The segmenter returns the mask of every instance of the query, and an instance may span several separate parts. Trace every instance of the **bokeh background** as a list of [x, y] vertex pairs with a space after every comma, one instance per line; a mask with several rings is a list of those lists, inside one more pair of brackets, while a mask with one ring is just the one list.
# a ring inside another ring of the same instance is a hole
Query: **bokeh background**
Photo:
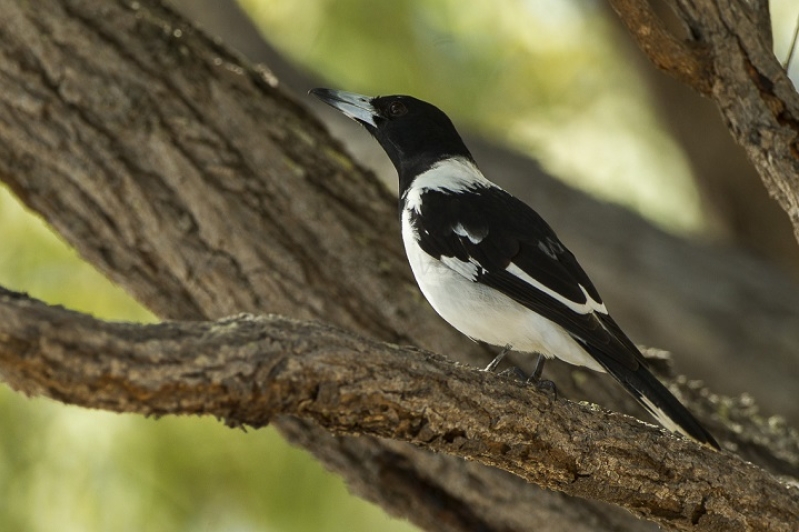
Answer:
[[[433, 101], [446, 110], [461, 127], [540, 159], [547, 169], [571, 184], [607, 200], [624, 204], [669, 231], [692, 238], [748, 241], [738, 212], [730, 216], [731, 207], [714, 203], [690, 150], [670, 126], [671, 113], [641, 66], [642, 62], [603, 1], [534, 0], [458, 2], [454, 0], [401, 0], [386, 3], [363, 0], [241, 0], [241, 4], [273, 46], [298, 65], [334, 86], [364, 93], [409, 93]], [[343, 483], [300, 450], [292, 449], [270, 428], [254, 431], [231, 430], [212, 419], [188, 418], [146, 419], [68, 407], [49, 400], [24, 398], [0, 384], [0, 531], [371, 531], [405, 531], [413, 527], [348, 494]], [[106, 319], [148, 322], [156, 319], [86, 263], [34, 215], [26, 211], [6, 189], [0, 187], [0, 285]], [[773, 0], [775, 55], [784, 61], [799, 15], [796, 0]], [[748, 242], [752, 249], [791, 270], [798, 264], [786, 222], [783, 243]], [[231, 3], [219, 1], [212, 9], [235, 9]], [[794, 59], [791, 71], [797, 80], [799, 58]], [[173, 1], [179, 9], [191, 2]]]

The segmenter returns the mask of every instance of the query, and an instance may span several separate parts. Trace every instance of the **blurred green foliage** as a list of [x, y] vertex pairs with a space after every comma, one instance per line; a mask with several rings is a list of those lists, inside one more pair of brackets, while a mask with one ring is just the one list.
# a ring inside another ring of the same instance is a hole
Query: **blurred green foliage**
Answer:
[[381, 530], [396, 532], [413, 530], [407, 523], [388, 519], [379, 509], [348, 494], [340, 478], [327, 472], [302, 451], [289, 447], [275, 431], [268, 429], [247, 432], [225, 428], [220, 422], [206, 418], [166, 418], [155, 420], [68, 407], [43, 399], [30, 400], [4, 389], [0, 395], [0, 414], [3, 424], [0, 441], [0, 531], [80, 532], [101, 531], [127, 532], [152, 531], [320, 531], [341, 532]]

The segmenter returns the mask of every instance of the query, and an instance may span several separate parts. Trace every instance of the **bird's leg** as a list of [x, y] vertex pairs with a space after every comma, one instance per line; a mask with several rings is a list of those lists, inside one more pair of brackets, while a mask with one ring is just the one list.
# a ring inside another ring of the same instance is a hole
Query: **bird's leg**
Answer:
[[545, 358], [542, 354], [538, 353], [536, 363], [533, 371], [529, 377], [527, 382], [539, 382], [545, 363]]
[[538, 357], [533, 372], [527, 380], [528, 383], [534, 383], [537, 389], [551, 394], [557, 397], [557, 389], [554, 382], [550, 380], [542, 380], [541, 377], [546, 359], [543, 354], [538, 353]]
[[511, 349], [511, 345], [506, 345], [502, 350], [486, 367], [483, 371], [488, 372], [493, 372], [497, 367], [502, 360], [507, 354]]

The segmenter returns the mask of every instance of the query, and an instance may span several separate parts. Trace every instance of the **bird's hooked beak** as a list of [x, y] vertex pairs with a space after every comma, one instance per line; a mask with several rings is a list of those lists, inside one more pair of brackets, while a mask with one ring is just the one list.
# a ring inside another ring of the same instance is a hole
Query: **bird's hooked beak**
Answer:
[[377, 110], [372, 106], [370, 97], [350, 92], [321, 88], [310, 89], [309, 93], [323, 102], [340, 111], [350, 118], [357, 121], [370, 128], [378, 128], [376, 120], [379, 116]]

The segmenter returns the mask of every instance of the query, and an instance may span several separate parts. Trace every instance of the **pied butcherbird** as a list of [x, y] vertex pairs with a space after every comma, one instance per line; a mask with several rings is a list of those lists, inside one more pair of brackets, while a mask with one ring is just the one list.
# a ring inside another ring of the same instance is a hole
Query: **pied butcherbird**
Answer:
[[406, 253], [419, 288], [436, 312], [455, 328], [472, 339], [519, 352], [554, 358], [612, 375], [665, 427], [684, 434], [697, 441], [718, 448], [717, 442], [697, 420], [650, 372], [643, 356], [610, 315], [597, 290], [575, 258], [550, 227], [532, 208], [485, 178], [449, 118], [435, 106], [412, 97], [400, 95], [373, 97], [329, 89], [312, 89], [311, 94], [363, 125], [383, 148], [398, 171], [399, 182], [401, 231]]

